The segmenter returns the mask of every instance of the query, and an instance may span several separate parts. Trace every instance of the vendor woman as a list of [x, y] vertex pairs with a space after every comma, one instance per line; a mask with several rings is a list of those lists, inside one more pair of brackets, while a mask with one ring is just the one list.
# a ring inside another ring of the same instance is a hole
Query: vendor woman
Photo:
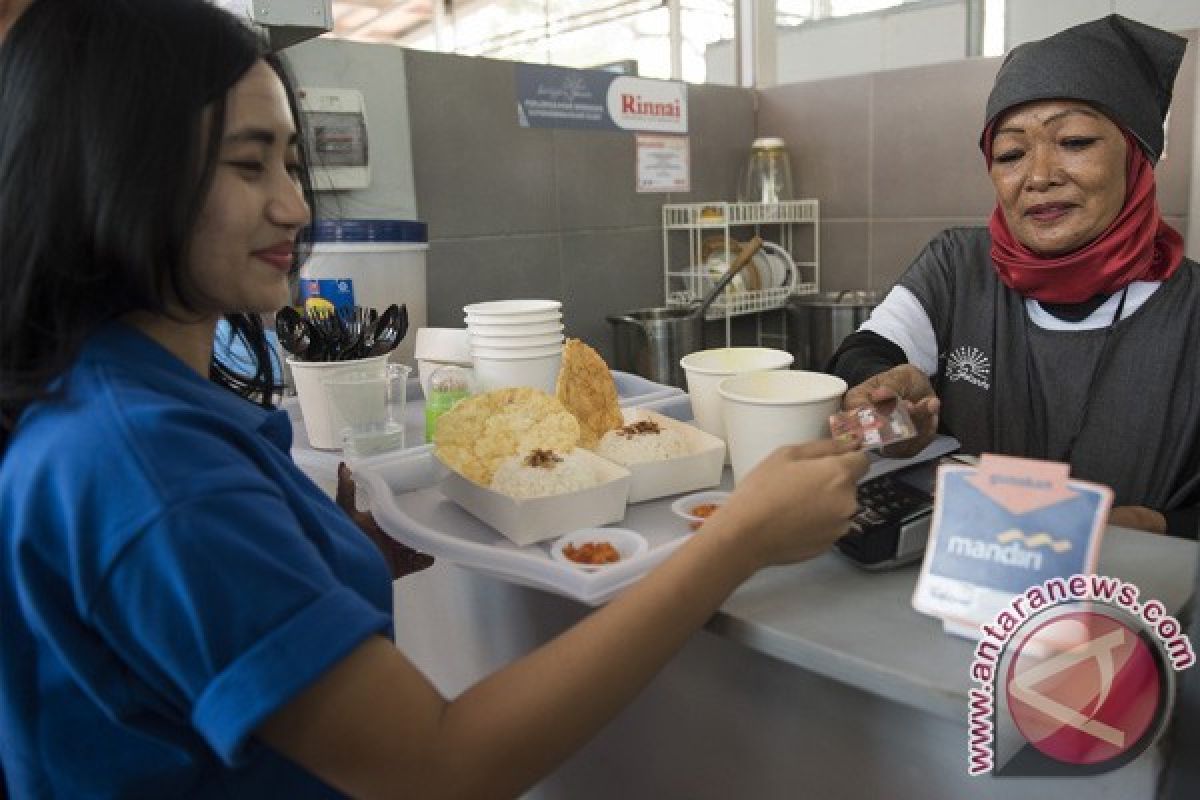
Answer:
[[988, 100], [980, 144], [998, 202], [987, 226], [945, 230], [927, 245], [862, 328], [845, 340], [829, 367], [854, 387], [846, 396], [847, 408], [897, 395], [908, 400], [927, 442], [939, 425], [970, 453], [990, 452], [1069, 462], [1072, 476], [1109, 485], [1115, 494], [1111, 523], [1195, 539], [1200, 515], [1200, 334], [1200, 277], [1196, 263], [1184, 257], [1181, 236], [1161, 219], [1153, 169], [1164, 150], [1164, 124], [1186, 39], [1113, 14], [1014, 49], [1003, 63]]

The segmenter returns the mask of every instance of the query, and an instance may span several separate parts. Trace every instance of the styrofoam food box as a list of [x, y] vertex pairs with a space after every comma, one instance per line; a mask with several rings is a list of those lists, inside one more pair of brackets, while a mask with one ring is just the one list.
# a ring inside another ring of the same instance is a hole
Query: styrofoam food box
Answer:
[[684, 434], [689, 446], [689, 454], [665, 460], [622, 465], [631, 472], [629, 503], [635, 503], [719, 485], [725, 460], [725, 443], [720, 439], [696, 427], [643, 408], [626, 408], [621, 410], [627, 425], [644, 419], [653, 421], [663, 428], [673, 428]]
[[441, 491], [465, 510], [504, 535], [517, 545], [526, 545], [545, 540], [580, 528], [605, 525], [623, 519], [630, 487], [630, 471], [581, 448], [576, 448], [579, 457], [594, 468], [603, 482], [589, 489], [544, 497], [516, 499], [477, 484], [450, 470], [440, 485]]

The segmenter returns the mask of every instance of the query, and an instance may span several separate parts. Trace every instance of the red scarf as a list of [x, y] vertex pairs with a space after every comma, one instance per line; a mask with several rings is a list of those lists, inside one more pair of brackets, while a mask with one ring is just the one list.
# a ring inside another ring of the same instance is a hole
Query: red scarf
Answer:
[[[1162, 220], [1156, 198], [1156, 184], [1153, 168], [1145, 154], [1130, 134], [1125, 133], [1127, 148], [1127, 190], [1124, 206], [1111, 224], [1099, 237], [1077, 250], [1060, 256], [1042, 257], [1018, 241], [1009, 229], [998, 203], [989, 221], [993, 264], [1003, 284], [1025, 296], [1049, 303], [1079, 303], [1098, 295], [1112, 294], [1135, 281], [1163, 281], [1171, 276], [1183, 261], [1183, 241], [1181, 235]], [[985, 157], [990, 170], [992, 158], [990, 130], [985, 135]]]

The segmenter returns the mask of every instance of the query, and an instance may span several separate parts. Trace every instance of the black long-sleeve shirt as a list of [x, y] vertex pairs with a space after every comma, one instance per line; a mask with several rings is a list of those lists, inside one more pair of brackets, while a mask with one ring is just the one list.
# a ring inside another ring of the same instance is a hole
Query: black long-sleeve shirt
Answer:
[[[989, 452], [1053, 460], [1070, 460], [1072, 476], [1112, 487], [1116, 505], [1143, 505], [1165, 514], [1168, 534], [1196, 539], [1200, 515], [1200, 366], [1193, 344], [1200, 340], [1200, 266], [1188, 259], [1167, 282], [1141, 291], [1142, 301], [1132, 305], [1111, 328], [1053, 330], [1030, 321], [1025, 298], [1001, 284], [990, 264], [990, 241], [986, 228], [944, 231], [927, 246], [897, 284], [919, 303], [914, 324], [913, 306], [899, 314], [881, 314], [891, 322], [850, 335], [832, 359], [828, 369], [854, 385], [897, 364], [914, 363], [928, 373], [942, 403], [941, 426], [971, 453]], [[1096, 310], [1082, 305], [1044, 309], [1069, 320]]]

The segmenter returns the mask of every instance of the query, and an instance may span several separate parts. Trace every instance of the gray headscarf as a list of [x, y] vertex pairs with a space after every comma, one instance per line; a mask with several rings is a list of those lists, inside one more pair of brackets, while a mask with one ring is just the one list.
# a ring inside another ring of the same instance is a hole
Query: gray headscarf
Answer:
[[1044, 39], [1015, 47], [1005, 58], [987, 102], [984, 134], [1002, 112], [1018, 105], [1037, 100], [1065, 99], [1082, 101], [1095, 107], [1136, 138], [1153, 164], [1158, 161], [1164, 145], [1163, 125], [1170, 105], [1173, 85], [1186, 47], [1186, 38], [1113, 14], [1095, 21], [1074, 26]]

